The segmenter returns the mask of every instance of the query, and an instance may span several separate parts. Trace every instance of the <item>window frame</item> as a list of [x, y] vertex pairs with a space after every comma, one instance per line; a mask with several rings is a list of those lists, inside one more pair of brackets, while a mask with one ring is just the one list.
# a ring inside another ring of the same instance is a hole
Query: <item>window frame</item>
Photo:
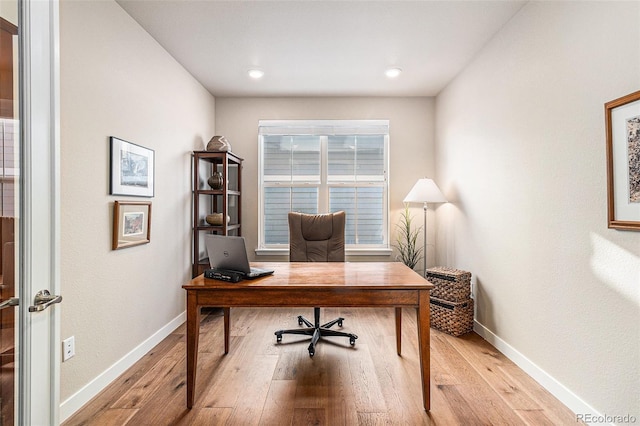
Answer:
[[[389, 167], [390, 163], [389, 134], [389, 120], [260, 120], [258, 136], [258, 211], [259, 215], [258, 224], [258, 247], [255, 251], [257, 255], [289, 254], [289, 244], [265, 244], [265, 188], [270, 187], [318, 187], [318, 213], [329, 212], [330, 194], [330, 187], [347, 187], [352, 188], [376, 186], [382, 188], [383, 198], [382, 202], [383, 240], [382, 244], [345, 244], [346, 255], [388, 255], [392, 253], [390, 245], [389, 198]], [[358, 135], [358, 132], [339, 132], [343, 129], [359, 129], [362, 128], [385, 128], [386, 132], [374, 132], [384, 136], [383, 170], [383, 178], [378, 181], [342, 180], [328, 180], [328, 140], [330, 135]], [[320, 136], [320, 182], [313, 181], [295, 180], [283, 182], [264, 180], [264, 136], [271, 135], [287, 135], [296, 136], [310, 134], [300, 132], [311, 128], [314, 136]], [[264, 127], [269, 128], [288, 129], [288, 132], [263, 133], [260, 129]], [[335, 134], [335, 128], [340, 131]], [[329, 131], [334, 128], [334, 132]]]

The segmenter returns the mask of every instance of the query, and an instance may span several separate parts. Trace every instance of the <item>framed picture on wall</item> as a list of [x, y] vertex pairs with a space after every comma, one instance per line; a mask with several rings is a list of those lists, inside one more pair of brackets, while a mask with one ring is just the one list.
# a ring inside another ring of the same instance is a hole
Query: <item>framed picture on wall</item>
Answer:
[[154, 151], [150, 149], [134, 144], [112, 136], [110, 139], [110, 195], [126, 195], [146, 197], [154, 197]]
[[640, 90], [605, 104], [607, 167], [608, 206], [608, 224], [609, 228], [640, 231]]
[[114, 205], [113, 222], [113, 230], [112, 249], [115, 250], [134, 246], [151, 242], [150, 241], [151, 209], [151, 202], [139, 202], [115, 201]]

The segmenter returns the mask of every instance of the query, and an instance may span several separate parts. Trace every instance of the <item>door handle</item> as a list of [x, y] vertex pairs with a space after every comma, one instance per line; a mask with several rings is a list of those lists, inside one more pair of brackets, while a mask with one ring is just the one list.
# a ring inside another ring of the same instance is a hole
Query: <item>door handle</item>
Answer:
[[62, 295], [51, 295], [48, 290], [41, 290], [35, 295], [34, 300], [34, 306], [29, 306], [29, 312], [38, 312], [42, 311], [52, 305], [58, 303], [62, 302]]
[[15, 306], [19, 305], [19, 298], [15, 297], [12, 297], [0, 303], [0, 310], [5, 308], [8, 307]]

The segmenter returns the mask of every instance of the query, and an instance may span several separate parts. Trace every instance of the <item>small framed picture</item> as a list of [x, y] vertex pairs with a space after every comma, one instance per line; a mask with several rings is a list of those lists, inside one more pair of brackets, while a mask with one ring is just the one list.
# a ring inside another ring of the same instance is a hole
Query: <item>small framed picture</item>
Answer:
[[134, 246], [151, 242], [150, 241], [151, 209], [151, 202], [139, 202], [115, 201], [114, 205], [112, 250], [115, 250]]
[[608, 226], [615, 229], [640, 231], [640, 90], [605, 104], [606, 138], [607, 168], [608, 210]]
[[112, 136], [110, 140], [110, 195], [127, 195], [145, 197], [154, 197], [154, 151], [150, 149], [134, 144]]

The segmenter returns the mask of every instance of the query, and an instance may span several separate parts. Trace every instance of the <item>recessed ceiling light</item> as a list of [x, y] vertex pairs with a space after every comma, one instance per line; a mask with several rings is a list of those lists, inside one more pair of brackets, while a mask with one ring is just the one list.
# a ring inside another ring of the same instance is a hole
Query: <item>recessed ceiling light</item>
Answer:
[[385, 71], [385, 75], [389, 78], [395, 78], [399, 76], [401, 74], [402, 70], [403, 69], [396, 67], [392, 67], [394, 68], [390, 68]]
[[264, 73], [264, 71], [257, 69], [250, 69], [248, 72], [249, 76], [254, 79], [259, 79], [263, 77]]

